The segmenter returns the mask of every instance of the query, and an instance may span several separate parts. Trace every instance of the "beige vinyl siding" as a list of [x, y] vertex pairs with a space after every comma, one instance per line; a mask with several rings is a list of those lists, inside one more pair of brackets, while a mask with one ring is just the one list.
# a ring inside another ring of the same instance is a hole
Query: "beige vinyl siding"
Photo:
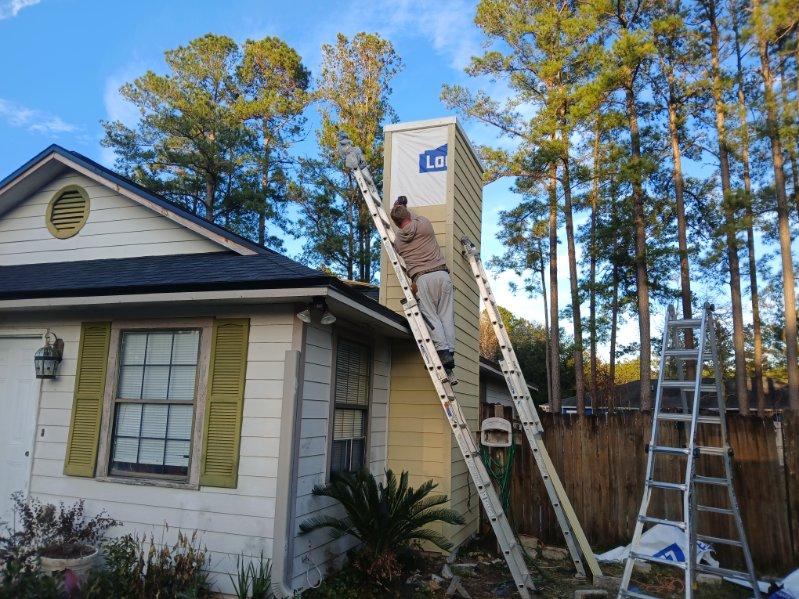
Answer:
[[[324, 573], [340, 567], [347, 551], [356, 545], [352, 536], [332, 541], [328, 530], [321, 530], [308, 534], [299, 534], [299, 525], [306, 519], [324, 514], [342, 515], [341, 508], [331, 500], [312, 496], [311, 491], [314, 485], [326, 483], [329, 468], [330, 424], [332, 393], [332, 366], [334, 362], [334, 333], [331, 327], [308, 325], [306, 335], [304, 371], [302, 386], [302, 416], [299, 441], [297, 493], [294, 520], [293, 559], [291, 565], [291, 587], [296, 590], [307, 588], [309, 579], [312, 585], [318, 579], [317, 565]], [[386, 447], [389, 377], [391, 358], [386, 339], [378, 338], [372, 342], [372, 392], [368, 415], [368, 447], [366, 460], [372, 473], [381, 474], [386, 466]]]
[[[57, 379], [42, 382], [30, 493], [49, 502], [70, 502], [84, 497], [89, 514], [104, 510], [125, 524], [113, 534], [135, 531], [154, 535], [156, 540], [173, 541], [178, 531], [200, 531], [200, 539], [210, 552], [213, 581], [222, 592], [232, 592], [227, 573], [235, 571], [235, 556], [239, 554], [271, 556], [277, 489], [276, 480], [283, 390], [284, 352], [292, 348], [293, 310], [285, 305], [247, 310], [217, 308], [214, 316], [251, 319], [244, 399], [240, 462], [237, 488], [171, 488], [65, 476], [63, 468], [72, 402], [81, 322], [87, 318], [57, 319], [29, 316], [23, 320], [0, 317], [0, 335], [15, 332], [38, 333], [49, 327], [65, 341], [64, 356]], [[103, 319], [112, 320], [123, 315], [102, 314]], [[137, 318], [129, 310], [124, 315], [125, 321]]]
[[[78, 173], [70, 172], [56, 178], [13, 209], [0, 216], [0, 265], [69, 261], [127, 257], [224, 251], [226, 248], [106, 187]], [[45, 219], [48, 204], [58, 190], [69, 184], [79, 185], [88, 193], [91, 207], [88, 220], [79, 233], [67, 239], [57, 239], [48, 231]]]

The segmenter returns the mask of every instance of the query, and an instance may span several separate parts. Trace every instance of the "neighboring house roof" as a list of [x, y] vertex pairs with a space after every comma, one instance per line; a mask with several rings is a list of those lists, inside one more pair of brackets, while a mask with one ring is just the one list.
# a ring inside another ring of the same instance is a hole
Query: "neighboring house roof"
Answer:
[[[506, 382], [503, 374], [500, 365], [492, 360], [486, 358], [480, 355], [480, 376], [500, 382], [504, 385]], [[527, 385], [530, 390], [535, 392], [539, 391], [538, 387], [528, 382]]]
[[[616, 386], [614, 406], [618, 409], [640, 409], [640, 381], [632, 381]], [[786, 385], [767, 377], [766, 382], [768, 388], [764, 390], [767, 409], [777, 410], [787, 408], [789, 404]], [[682, 405], [679, 389], [665, 389], [661, 405], [666, 409], [680, 409]], [[734, 411], [739, 409], [737, 397], [735, 393], [735, 381], [731, 379], [724, 379], [726, 408]], [[569, 410], [576, 407], [576, 396], [562, 398], [561, 403], [562, 408]], [[747, 383], [751, 409], [754, 409], [756, 401], [751, 379]], [[650, 384], [653, 402], [658, 383], [657, 379], [651, 379]], [[586, 407], [591, 405], [590, 393], [586, 392], [585, 396]], [[707, 384], [713, 383], [712, 379], [707, 378], [703, 382]]]
[[72, 168], [108, 186], [116, 191], [197, 232], [225, 247], [242, 254], [263, 254], [271, 251], [217, 224], [210, 222], [104, 166], [78, 153], [64, 148], [56, 144], [52, 144], [6, 177], [0, 181], [0, 216], [29, 196], [33, 189], [41, 186], [68, 168]]

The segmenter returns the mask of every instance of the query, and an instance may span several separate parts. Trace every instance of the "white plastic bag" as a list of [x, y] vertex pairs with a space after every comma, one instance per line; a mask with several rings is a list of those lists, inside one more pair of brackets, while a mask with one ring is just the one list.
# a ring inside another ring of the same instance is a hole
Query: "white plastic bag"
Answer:
[[[677, 562], [686, 561], [686, 546], [684, 533], [678, 527], [658, 524], [643, 533], [637, 553]], [[596, 556], [599, 561], [612, 562], [620, 562], [626, 560], [630, 550], [630, 546], [618, 547]], [[697, 540], [697, 560], [717, 568], [719, 563], [712, 555], [712, 546]]]

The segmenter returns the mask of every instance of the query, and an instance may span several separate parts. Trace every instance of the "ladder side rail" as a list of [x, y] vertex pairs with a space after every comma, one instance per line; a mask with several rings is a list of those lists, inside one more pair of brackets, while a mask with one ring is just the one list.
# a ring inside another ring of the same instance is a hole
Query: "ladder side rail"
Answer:
[[461, 241], [473, 275], [476, 279], [503, 356], [503, 374], [520, 418], [538, 468], [576, 568], [580, 576], [585, 576], [584, 558], [594, 576], [600, 576], [602, 572], [549, 455], [542, 438], [543, 428], [524, 376], [519, 365], [515, 350], [502, 320], [482, 262], [473, 243], [465, 236]]
[[757, 582], [756, 572], [747, 539], [733, 482], [734, 472], [732, 466], [732, 458], [726, 419], [726, 399], [721, 366], [718, 355], [718, 348], [715, 338], [715, 320], [711, 311], [709, 318], [711, 325], [709, 334], [713, 336], [710, 342], [714, 371], [720, 420], [720, 430], [722, 438], [722, 445], [726, 451], [723, 457], [725, 473], [728, 483], [727, 487], [729, 504], [732, 511], [735, 525], [743, 554], [748, 576], [753, 589], [755, 599], [760, 599], [761, 595]]
[[683, 515], [686, 523], [685, 534], [687, 555], [684, 575], [686, 599], [691, 599], [696, 588], [697, 533], [696, 490], [694, 482], [696, 471], [696, 440], [703, 379], [703, 357], [706, 351], [706, 346], [708, 339], [708, 328], [710, 313], [709, 305], [705, 304], [700, 326], [697, 360], [693, 393], [693, 401], [690, 426], [687, 432], [687, 447], [688, 451], [685, 480], [685, 491], [683, 495]]
[[[661, 349], [661, 359], [659, 367], [658, 385], [656, 390], [651, 433], [649, 447], [657, 445], [659, 426], [659, 421], [658, 417], [661, 407], [666, 358], [666, 351], [672, 331], [669, 323], [674, 317], [674, 308], [670, 305], [664, 320], [664, 326]], [[646, 481], [630, 547], [631, 555], [638, 547], [643, 531], [645, 518], [651, 501], [652, 487], [647, 483], [652, 480], [655, 460], [655, 452], [651, 450], [647, 452]], [[633, 570], [635, 560], [630, 554], [625, 562], [619, 596], [622, 597], [622, 592], [628, 589]]]
[[373, 185], [368, 184], [372, 177], [366, 177], [359, 166], [352, 170], [390, 260], [405, 295], [403, 305], [406, 317], [439, 398], [471, 477], [478, 490], [478, 494], [485, 509], [516, 584], [517, 591], [525, 599], [529, 599], [529, 590], [536, 590], [530, 575], [521, 546], [517, 541], [504, 512], [499, 498], [493, 486], [465, 417], [456, 399], [443, 368], [441, 361], [430, 338], [429, 330], [415, 299], [409, 279], [404, 271], [403, 262], [393, 246], [394, 233], [383, 209], [379, 194]]

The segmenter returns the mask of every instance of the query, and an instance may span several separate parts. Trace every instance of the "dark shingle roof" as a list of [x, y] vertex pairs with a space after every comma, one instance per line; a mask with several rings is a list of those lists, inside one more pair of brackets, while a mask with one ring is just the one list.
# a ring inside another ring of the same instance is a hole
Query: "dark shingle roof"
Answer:
[[307, 267], [272, 251], [262, 255], [244, 256], [229, 252], [159, 256], [0, 266], [0, 300], [14, 299], [117, 295], [144, 293], [201, 291], [243, 289], [264, 289], [314, 287], [332, 287], [368, 308], [376, 311], [404, 326], [406, 319], [366, 295], [350, 287], [337, 278]]

